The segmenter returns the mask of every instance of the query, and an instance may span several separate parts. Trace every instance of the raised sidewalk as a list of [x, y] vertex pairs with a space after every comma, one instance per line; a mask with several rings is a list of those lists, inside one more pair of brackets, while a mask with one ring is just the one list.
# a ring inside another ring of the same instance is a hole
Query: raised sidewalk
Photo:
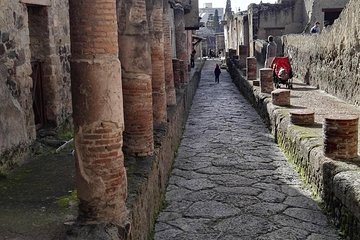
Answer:
[[[324, 116], [332, 114], [345, 114], [360, 115], [360, 108], [347, 103], [320, 90], [315, 87], [301, 83], [298, 79], [294, 79], [294, 87], [291, 91], [291, 106], [287, 107], [281, 107], [273, 105], [271, 99], [271, 94], [260, 93], [260, 87], [253, 86], [252, 81], [247, 81], [244, 72], [235, 67], [231, 60], [227, 59], [228, 70], [234, 82], [242, 93], [254, 107], [263, 118], [288, 158], [294, 165], [303, 178], [306, 183], [310, 185], [313, 192], [323, 200], [325, 210], [335, 219], [335, 224], [345, 235], [351, 239], [360, 239], [360, 157], [351, 161], [341, 161], [325, 157], [323, 153], [323, 126]], [[309, 127], [298, 126], [290, 124], [290, 120], [289, 111], [297, 109], [306, 109], [312, 109], [315, 113], [315, 124]]]

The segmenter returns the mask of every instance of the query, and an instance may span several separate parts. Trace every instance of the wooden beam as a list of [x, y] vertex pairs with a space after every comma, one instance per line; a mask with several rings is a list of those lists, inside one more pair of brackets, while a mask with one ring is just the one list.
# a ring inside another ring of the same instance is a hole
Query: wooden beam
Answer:
[[36, 5], [45, 6], [51, 6], [51, 0], [20, 0], [21, 3], [28, 4]]

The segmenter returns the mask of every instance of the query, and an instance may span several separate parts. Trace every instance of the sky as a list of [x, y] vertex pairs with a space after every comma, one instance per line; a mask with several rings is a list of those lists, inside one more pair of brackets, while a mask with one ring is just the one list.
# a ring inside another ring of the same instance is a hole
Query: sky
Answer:
[[[260, 3], [261, 0], [231, 0], [231, 3], [232, 11], [237, 12], [236, 10], [240, 7], [241, 11], [246, 10], [247, 10], [248, 5], [252, 3]], [[224, 8], [225, 11], [226, 1], [227, 0], [199, 0], [199, 8], [203, 8], [205, 2], [206, 3], [212, 3], [213, 7], [216, 8]], [[273, 3], [277, 2], [277, 0], [262, 0], [263, 3]]]

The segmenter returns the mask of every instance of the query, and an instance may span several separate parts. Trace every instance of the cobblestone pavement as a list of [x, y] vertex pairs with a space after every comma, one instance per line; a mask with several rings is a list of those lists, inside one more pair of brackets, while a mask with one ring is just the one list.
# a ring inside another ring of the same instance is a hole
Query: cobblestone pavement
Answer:
[[216, 62], [209, 59], [203, 68], [201, 82], [193, 103], [182, 141], [173, 168], [166, 194], [166, 201], [163, 211], [159, 214], [155, 228], [154, 240], [205, 240], [220, 239], [229, 240], [240, 239], [249, 240], [258, 239], [268, 240], [275, 239], [290, 240], [294, 239], [319, 240], [340, 239], [336, 231], [311, 197], [309, 192], [303, 189], [299, 178], [275, 143], [272, 137], [255, 111], [241, 95], [231, 81], [229, 74], [223, 69], [220, 78], [220, 84], [215, 84], [213, 72]]

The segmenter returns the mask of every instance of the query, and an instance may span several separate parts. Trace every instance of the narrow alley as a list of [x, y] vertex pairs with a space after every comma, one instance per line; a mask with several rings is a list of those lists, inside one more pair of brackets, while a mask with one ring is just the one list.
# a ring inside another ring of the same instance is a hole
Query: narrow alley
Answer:
[[215, 84], [213, 73], [216, 61], [207, 60], [203, 69], [201, 81], [195, 97], [180, 147], [175, 160], [167, 191], [163, 210], [159, 215], [156, 223], [154, 236], [154, 240], [202, 239], [206, 240], [217, 239], [288, 239], [324, 240], [339, 239], [335, 229], [321, 211], [316, 202], [312, 199], [309, 191], [305, 190], [299, 177], [275, 143], [273, 138], [254, 109], [238, 91], [226, 70], [222, 70], [220, 78], [220, 84]]

